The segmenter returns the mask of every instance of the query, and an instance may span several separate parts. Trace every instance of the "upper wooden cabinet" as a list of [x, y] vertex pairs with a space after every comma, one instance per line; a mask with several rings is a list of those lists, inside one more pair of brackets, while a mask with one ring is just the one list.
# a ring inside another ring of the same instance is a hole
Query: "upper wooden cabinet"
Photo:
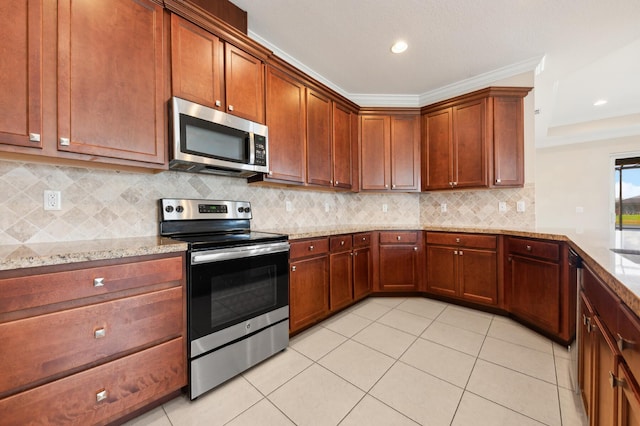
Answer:
[[355, 112], [343, 105], [332, 101], [333, 111], [332, 159], [333, 185], [336, 188], [356, 190], [354, 176], [357, 175], [357, 168], [354, 167], [355, 163], [354, 159], [357, 158], [357, 115]]
[[310, 89], [306, 89], [307, 132], [306, 143], [307, 147], [306, 151], [307, 155], [306, 163], [307, 167], [307, 183], [325, 186], [332, 186], [333, 182], [332, 175], [331, 123], [332, 117], [332, 108], [331, 101], [327, 96]]
[[173, 95], [238, 116], [254, 121], [264, 123], [265, 114], [264, 77], [264, 66], [261, 60], [230, 44], [225, 42], [215, 35], [190, 22], [174, 14], [171, 19], [172, 85]]
[[420, 168], [419, 147], [420, 140], [419, 119], [418, 111], [408, 110], [400, 110], [392, 112], [388, 110], [374, 110], [363, 113], [360, 118], [360, 153], [361, 189], [375, 191], [402, 191], [411, 192], [420, 190], [419, 173]]
[[62, 151], [160, 164], [165, 164], [165, 130], [166, 126], [165, 95], [163, 7], [152, 0], [117, 0], [102, 2], [62, 0], [58, 2], [58, 94], [58, 149]]
[[21, 1], [17, 2], [1, 2], [0, 7], [0, 45], [2, 45], [3, 58], [0, 67], [0, 136], [0, 144], [6, 144], [29, 147], [42, 148], [42, 86], [41, 82], [42, 70], [41, 45], [42, 35], [42, 1]]
[[523, 99], [532, 88], [492, 87], [422, 108], [422, 187], [426, 190], [522, 186], [524, 182], [524, 152]]

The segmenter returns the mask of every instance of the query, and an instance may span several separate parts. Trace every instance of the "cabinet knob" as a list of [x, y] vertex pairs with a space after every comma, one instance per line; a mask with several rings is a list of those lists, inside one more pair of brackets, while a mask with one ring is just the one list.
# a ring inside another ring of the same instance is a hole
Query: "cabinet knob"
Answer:
[[458, 255], [458, 251], [456, 250], [454, 250], [453, 254], [456, 255]]
[[353, 252], [355, 253], [351, 253], [353, 254], [351, 255], [358, 256], [358, 252]]
[[108, 394], [106, 390], [107, 389], [102, 389], [102, 390], [96, 393], [96, 402], [98, 402], [98, 403], [107, 399], [108, 398]]
[[362, 237], [362, 241], [366, 241], [366, 237]]
[[457, 186], [458, 183], [455, 181], [453, 182], [453, 186]]
[[106, 329], [104, 328], [100, 328], [94, 331], [94, 338], [96, 339], [100, 339], [106, 337]]
[[527, 251], [531, 251], [532, 249], [533, 248], [529, 245], [527, 245], [526, 248]]
[[399, 241], [401, 240], [401, 236], [399, 234], [397, 237], [398, 242]]
[[345, 242], [343, 239], [340, 243], [341, 246], [344, 246]]
[[390, 185], [386, 184], [383, 186], [387, 189], [390, 187], [388, 186]]
[[630, 340], [624, 339], [618, 332], [617, 337], [617, 345], [619, 349], [621, 352], [625, 350], [626, 349], [632, 348], [636, 346], [636, 342]]
[[614, 372], [609, 371], [609, 381], [611, 388], [614, 388], [619, 386], [621, 387], [625, 385], [626, 383], [624, 379], [621, 379], [617, 377], [612, 373]]
[[335, 185], [339, 185], [339, 181], [336, 180], [335, 183]]
[[[350, 256], [354, 256], [354, 253], [355, 252], [351, 252], [350, 255]], [[355, 254], [356, 256], [357, 254], [358, 253]]]
[[34, 142], [40, 142], [41, 140], [41, 135], [36, 133], [29, 133], [29, 141]]
[[296, 266], [292, 266], [291, 269], [292, 272], [294, 272], [298, 269], [297, 268]]
[[228, 108], [229, 111], [234, 111], [234, 109], [233, 105], [229, 105]]
[[93, 283], [94, 287], [103, 287], [104, 285], [104, 278], [102, 277], [97, 277], [99, 278], [94, 278]]
[[309, 247], [309, 251], [313, 251], [315, 247], [313, 246], [315, 245], [310, 245]]
[[396, 189], [396, 185], [394, 183], [392, 186], [392, 189]]
[[413, 250], [417, 252], [418, 251], [418, 247], [414, 247]]
[[497, 178], [499, 179], [496, 179], [496, 183], [498, 184], [501, 183], [501, 179]]
[[216, 100], [215, 102], [215, 106], [218, 107], [222, 106], [221, 105], [221, 101], [220, 100]]
[[59, 144], [62, 146], [69, 146], [70, 144], [70, 139], [68, 138], [62, 138], [62, 136], [59, 140]]
[[455, 239], [456, 243], [460, 243], [460, 238], [457, 238]]
[[459, 252], [460, 257], [461, 256], [463, 256], [463, 252], [461, 249]]
[[269, 170], [268, 173], [268, 175], [271, 175], [269, 176], [273, 175], [273, 171]]

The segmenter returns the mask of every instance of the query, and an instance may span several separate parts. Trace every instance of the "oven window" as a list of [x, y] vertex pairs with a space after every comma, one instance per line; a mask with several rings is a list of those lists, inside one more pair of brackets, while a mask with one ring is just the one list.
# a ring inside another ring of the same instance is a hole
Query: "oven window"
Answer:
[[191, 341], [239, 323], [288, 305], [288, 252], [265, 255], [195, 265], [191, 267], [189, 312]]

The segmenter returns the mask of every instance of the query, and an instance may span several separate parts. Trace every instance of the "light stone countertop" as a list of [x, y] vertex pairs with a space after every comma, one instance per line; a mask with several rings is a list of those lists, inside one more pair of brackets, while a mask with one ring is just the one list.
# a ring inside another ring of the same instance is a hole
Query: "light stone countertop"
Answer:
[[180, 242], [165, 238], [157, 237], [142, 237], [140, 238], [124, 238], [80, 241], [53, 243], [47, 243], [16, 245], [0, 245], [0, 271], [43, 266], [65, 264], [79, 262], [122, 258], [147, 255], [187, 251], [187, 243]]
[[[440, 227], [404, 225], [400, 226], [378, 225], [373, 224], [364, 226], [262, 229], [261, 231], [287, 234], [290, 240], [372, 231], [397, 230], [415, 230], [477, 233], [537, 238], [560, 241], [566, 241], [603, 280], [636, 314], [640, 317], [640, 265], [619, 254], [612, 252], [610, 248], [640, 249], [640, 244], [633, 246], [618, 241], [614, 243], [590, 233], [577, 233], [571, 230], [538, 228], [529, 230], [470, 227]], [[187, 243], [159, 237], [143, 237], [69, 242], [14, 245], [0, 245], [0, 271], [96, 260], [113, 259], [156, 254], [187, 251]], [[640, 231], [625, 231], [637, 234], [631, 241], [640, 241]]]

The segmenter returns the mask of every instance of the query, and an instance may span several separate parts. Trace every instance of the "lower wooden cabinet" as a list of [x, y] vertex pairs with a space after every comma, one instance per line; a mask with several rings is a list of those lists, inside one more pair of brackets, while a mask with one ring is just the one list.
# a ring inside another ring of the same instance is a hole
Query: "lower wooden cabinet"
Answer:
[[419, 291], [422, 277], [423, 253], [424, 255], [422, 232], [418, 231], [382, 231], [379, 237], [379, 279], [377, 291], [386, 292], [396, 292]]
[[318, 238], [302, 241], [292, 242], [290, 256], [290, 316], [289, 320], [291, 334], [326, 317], [329, 311], [329, 262], [328, 253], [329, 249], [328, 238]]
[[67, 423], [89, 425], [110, 423], [178, 391], [187, 384], [186, 343], [185, 255], [181, 253], [70, 264], [0, 272], [0, 393], [0, 424], [52, 424]]
[[426, 241], [427, 275], [426, 284], [427, 292], [466, 300], [471, 302], [494, 306], [498, 304], [497, 253], [497, 237], [490, 235], [477, 235], [453, 233], [444, 233], [426, 232]]
[[369, 295], [372, 290], [372, 271], [373, 265], [371, 245], [372, 232], [353, 234], [353, 296], [355, 302]]
[[618, 392], [617, 403], [618, 407], [617, 416], [617, 424], [621, 426], [627, 426], [640, 425], [640, 387], [634, 378], [626, 364], [620, 363], [618, 371]]
[[353, 262], [354, 254], [352, 248], [352, 235], [331, 236], [330, 241], [331, 252], [329, 256], [330, 284], [329, 298], [331, 311], [336, 311], [352, 303], [354, 298], [353, 293], [353, 285], [354, 267]]

